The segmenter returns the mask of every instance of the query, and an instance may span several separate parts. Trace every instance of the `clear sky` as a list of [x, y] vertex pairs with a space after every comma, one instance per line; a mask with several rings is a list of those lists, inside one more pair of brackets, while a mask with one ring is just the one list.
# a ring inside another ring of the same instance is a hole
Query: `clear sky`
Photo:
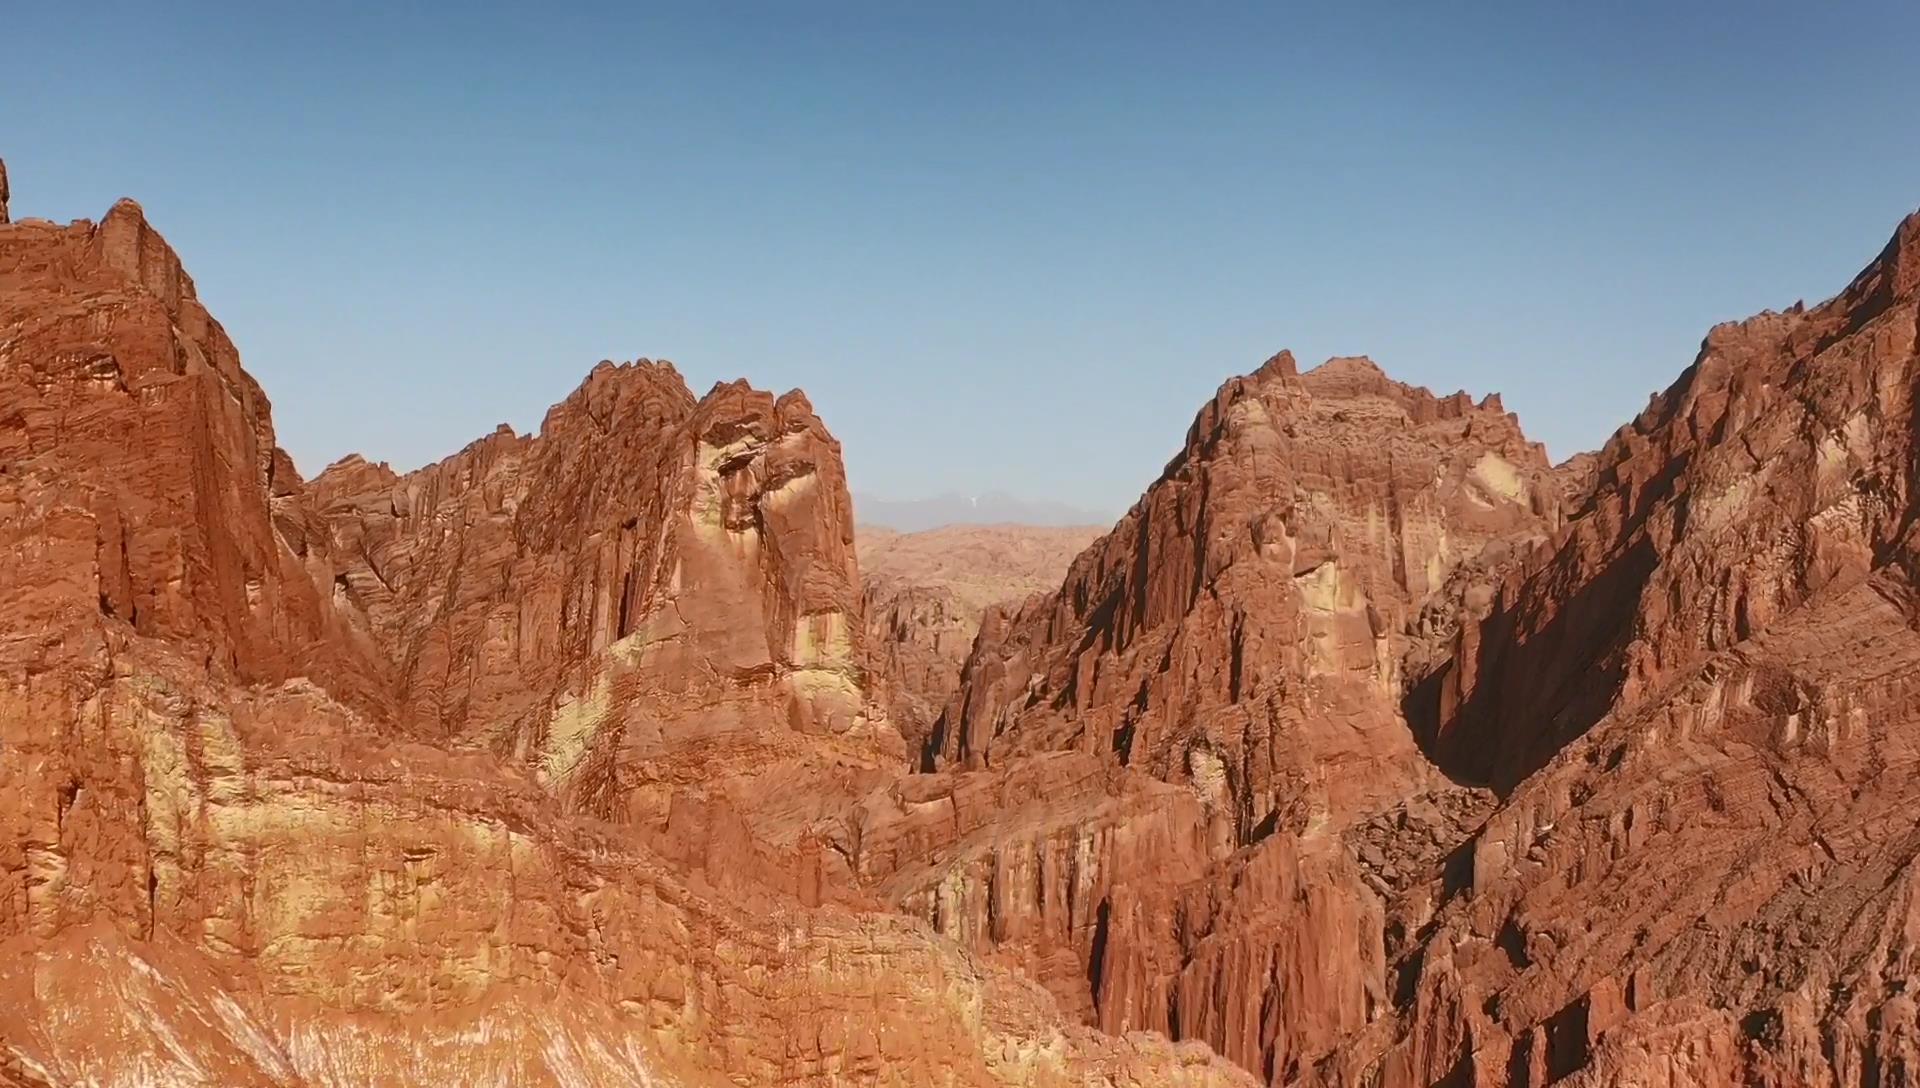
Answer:
[[855, 489], [892, 497], [995, 490], [1118, 511], [1152, 480], [1218, 382], [1290, 346], [1306, 365], [1333, 354], [1370, 354], [1397, 377], [1445, 390], [1498, 391], [1557, 458], [1598, 444], [1685, 367], [1710, 323], [1837, 292], [1920, 201], [1919, 4], [1889, 3], [1134, 4], [704, 4], [679, 7], [422, 4], [13, 5], [0, 75], [0, 154], [12, 168], [15, 216], [92, 217], [131, 194], [176, 246], [273, 401], [281, 440], [308, 474], [352, 450], [408, 468], [450, 452], [504, 420], [527, 430], [601, 358], [672, 358], [699, 392], [722, 377], [806, 390], [845, 446]]

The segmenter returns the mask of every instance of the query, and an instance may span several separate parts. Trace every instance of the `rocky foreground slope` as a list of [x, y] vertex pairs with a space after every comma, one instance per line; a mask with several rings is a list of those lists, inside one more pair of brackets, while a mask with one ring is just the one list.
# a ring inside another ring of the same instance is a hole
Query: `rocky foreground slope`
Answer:
[[602, 366], [529, 437], [502, 432], [416, 474], [351, 460], [305, 482], [275, 445], [268, 404], [172, 251], [130, 201], [95, 222], [0, 226], [0, 1030], [0, 1083], [18, 1085], [1236, 1084], [1245, 1076], [1196, 1045], [1098, 1034], [1063, 1017], [1046, 993], [835, 880], [812, 823], [905, 765], [904, 748], [864, 675], [859, 582], [838, 448], [804, 401], [726, 384], [697, 400], [665, 365]]
[[602, 365], [528, 437], [505, 429], [413, 474], [350, 457], [307, 482], [275, 446], [267, 401], [139, 208], [123, 201], [99, 223], [0, 225], [0, 1085], [1284, 1084], [1355, 1088], [1870, 1086], [1920, 1083], [1920, 802], [1914, 774], [1920, 731], [1920, 216], [1836, 299], [1713, 329], [1693, 366], [1601, 450], [1554, 467], [1497, 400], [1408, 388], [1360, 357], [1302, 370], [1287, 353], [1220, 387], [1161, 476], [1110, 531], [1069, 540], [856, 538], [837, 445], [805, 400], [726, 384], [697, 399], [666, 364]]

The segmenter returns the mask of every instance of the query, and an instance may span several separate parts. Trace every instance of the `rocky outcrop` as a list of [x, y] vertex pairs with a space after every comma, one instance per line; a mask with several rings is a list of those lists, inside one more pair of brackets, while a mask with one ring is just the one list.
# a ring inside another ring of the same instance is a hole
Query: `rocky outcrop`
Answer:
[[1715, 328], [1691, 368], [1599, 453], [1590, 492], [1550, 555], [1512, 575], [1485, 621], [1463, 628], [1454, 658], [1413, 695], [1425, 740], [1443, 764], [1493, 784], [1505, 802], [1460, 852], [1454, 880], [1431, 889], [1441, 907], [1395, 955], [1407, 996], [1376, 1032], [1322, 1072], [1326, 1082], [1505, 1084], [1861, 1085], [1907, 1083], [1915, 1066], [1912, 864], [1920, 831], [1910, 780], [1920, 716], [1920, 536], [1916, 536], [1914, 391], [1920, 378], [1920, 217], [1909, 218], [1874, 263], [1834, 300]]
[[386, 667], [379, 654], [327, 605], [332, 558], [307, 531], [290, 462], [274, 446], [269, 406], [222, 328], [198, 301], [191, 278], [132, 201], [120, 201], [101, 222], [59, 227], [40, 221], [10, 225], [0, 257], [0, 296], [6, 309], [0, 342], [0, 505], [5, 508], [6, 590], [16, 596], [19, 635], [56, 644], [63, 633], [106, 617], [144, 638], [197, 645], [211, 667], [240, 682], [276, 682], [301, 674], [323, 682], [347, 703], [377, 712], [388, 708]]
[[[1170, 1035], [1202, 1038], [1272, 1082], [1391, 1088], [1480, 1085], [1870, 1085], [1907, 1083], [1915, 1066], [1911, 873], [1920, 833], [1910, 782], [1920, 715], [1920, 515], [1914, 395], [1920, 384], [1920, 216], [1834, 301], [1715, 328], [1692, 368], [1603, 449], [1554, 469], [1527, 460], [1511, 521], [1490, 521], [1487, 481], [1446, 466], [1479, 463], [1464, 443], [1407, 475], [1467, 501], [1397, 499], [1391, 507], [1431, 513], [1427, 526], [1364, 515], [1365, 470], [1306, 487], [1274, 470], [1254, 493], [1281, 497], [1276, 528], [1208, 463], [1258, 467], [1261, 445], [1218, 425], [1248, 394], [1230, 382], [1161, 481], [1110, 537], [1078, 560], [1059, 594], [988, 623], [931, 746], [935, 764], [1013, 780], [1050, 751], [1073, 751], [1195, 792], [1214, 841], [1160, 850], [1149, 880], [1122, 858], [1086, 851], [1102, 901], [1083, 951], [1093, 1023], [1163, 1024]], [[1411, 463], [1405, 449], [1352, 429], [1326, 444], [1353, 463]], [[1257, 403], [1274, 432], [1298, 443], [1320, 411], [1349, 424], [1368, 417], [1341, 406], [1281, 416], [1269, 391]], [[1294, 585], [1237, 611], [1266, 554], [1285, 558]], [[1314, 389], [1284, 361], [1250, 380]], [[1366, 626], [1326, 618], [1327, 601], [1368, 608]], [[1294, 445], [1274, 463], [1317, 467], [1326, 455]], [[1337, 363], [1334, 388], [1351, 397], [1360, 367]], [[963, 875], [967, 850], [942, 846], [934, 855]], [[1397, 524], [1388, 549], [1355, 528]], [[1249, 690], [1265, 695], [1265, 717], [1239, 713]], [[977, 877], [960, 876], [946, 900], [963, 904]], [[1333, 508], [1320, 531], [1298, 515]], [[1261, 758], [1265, 739], [1294, 769]]]
[[955, 525], [908, 534], [864, 525], [857, 534], [864, 581], [867, 647], [873, 659], [872, 673], [888, 687], [892, 719], [914, 751], [922, 750], [933, 723], [953, 691], [986, 609], [999, 603], [1017, 604], [1030, 595], [1056, 588], [1074, 556], [1101, 535], [1097, 528], [1017, 525]]
[[[980, 767], [1022, 750], [1068, 749], [1100, 752], [1166, 780], [1191, 779], [1193, 758], [1231, 775], [1236, 833], [1242, 840], [1280, 808], [1280, 795], [1318, 794], [1332, 807], [1349, 811], [1348, 790], [1395, 795], [1425, 772], [1398, 718], [1400, 656], [1409, 619], [1460, 564], [1542, 540], [1558, 515], [1558, 494], [1542, 452], [1492, 398], [1476, 405], [1462, 393], [1444, 399], [1393, 382], [1366, 359], [1336, 359], [1302, 376], [1284, 352], [1252, 375], [1229, 381], [1195, 421], [1185, 448], [1116, 528], [1075, 562], [1062, 589], [1013, 618], [1002, 642], [977, 652], [933, 742], [940, 763]], [[1349, 770], [1302, 791], [1282, 781], [1334, 763]], [[1309, 717], [1285, 713], [1309, 689], [1324, 708]], [[1297, 743], [1269, 743], [1287, 731], [1299, 734]]]
[[1469, 630], [1452, 667], [1432, 682], [1421, 709], [1436, 753], [1459, 773], [1509, 787], [1610, 711], [1657, 687], [1706, 656], [1749, 639], [1832, 583], [1849, 583], [1884, 562], [1904, 538], [1911, 441], [1904, 370], [1912, 330], [1901, 311], [1915, 279], [1911, 219], [1878, 261], [1837, 299], [1817, 309], [1772, 313], [1713, 329], [1693, 366], [1597, 455], [1585, 505], [1547, 568], [1510, 587], [1489, 623]]
[[329, 468], [312, 485], [335, 552], [349, 558], [336, 580], [341, 608], [360, 617], [401, 670], [400, 717], [435, 736], [482, 745], [524, 766], [571, 805], [596, 816], [664, 829], [677, 805], [723, 806], [769, 845], [787, 848], [822, 810], [869, 789], [904, 760], [901, 739], [866, 686], [858, 571], [839, 447], [798, 391], [777, 399], [740, 383], [720, 385], [697, 402], [668, 363], [603, 364], [527, 438], [501, 430], [440, 463], [403, 477], [354, 459]]
[[[1490, 582], [1546, 540], [1560, 517], [1562, 485], [1495, 398], [1440, 397], [1393, 382], [1367, 359], [1337, 359], [1303, 375], [1284, 352], [1250, 376], [1229, 381], [1198, 415], [1185, 447], [1131, 513], [1076, 559], [1058, 591], [986, 618], [955, 695], [928, 740], [924, 762], [940, 770], [917, 790], [999, 798], [978, 808], [993, 822], [952, 842], [917, 839], [922, 854], [910, 862], [891, 844], [869, 878], [882, 895], [973, 943], [1026, 964], [1068, 1004], [1109, 1030], [1154, 1029], [1206, 1041], [1275, 1084], [1292, 1078], [1374, 1017], [1389, 999], [1383, 897], [1441, 860], [1486, 809], [1434, 771], [1400, 712], [1405, 664], [1444, 653], [1462, 619], [1488, 607]], [[848, 837], [866, 852], [926, 818], [912, 808], [871, 802]], [[1361, 825], [1399, 815], [1421, 842], [1382, 851]], [[1102, 772], [1065, 774], [1067, 755]]]
[[404, 476], [356, 459], [306, 484], [274, 445], [268, 405], [175, 257], [134, 204], [122, 202], [100, 223], [0, 227], [0, 987], [0, 1082], [40, 1085], [757, 1084], [1235, 1084], [1244, 1077], [1203, 1048], [1074, 1027], [1036, 985], [833, 883], [811, 826], [825, 797], [872, 793], [863, 775], [903, 754], [862, 683], [858, 583], [837, 448], [803, 400], [724, 385], [697, 402], [664, 366], [602, 367], [529, 438], [499, 432], [440, 465]]

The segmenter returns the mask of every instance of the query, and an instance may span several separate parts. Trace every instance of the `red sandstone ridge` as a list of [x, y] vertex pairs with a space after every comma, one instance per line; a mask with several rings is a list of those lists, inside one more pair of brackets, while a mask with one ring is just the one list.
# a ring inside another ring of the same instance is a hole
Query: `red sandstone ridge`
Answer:
[[0, 1085], [1158, 1085], [1274, 1084], [1352, 1088], [1870, 1086], [1913, 1083], [1918, 1068], [1920, 753], [1920, 216], [1836, 299], [1713, 329], [1690, 370], [1602, 449], [1553, 468], [1495, 398], [1437, 397], [1348, 358], [1300, 374], [1286, 353], [1220, 387], [1161, 476], [1110, 533], [1051, 552], [1006, 535], [856, 540], [838, 445], [803, 397], [726, 383], [697, 399], [667, 363], [603, 364], [529, 436], [503, 429], [414, 474], [349, 457], [308, 483], [276, 447], [268, 402], [139, 206], [122, 201], [101, 222], [0, 224]]
[[[1914, 865], [1920, 822], [1911, 783], [1920, 715], [1920, 435], [1912, 402], [1920, 385], [1920, 216], [1834, 301], [1715, 328], [1692, 368], [1601, 451], [1551, 471], [1484, 408], [1452, 414], [1350, 362], [1295, 377], [1286, 359], [1224, 387], [1166, 473], [1108, 538], [1083, 553], [1057, 593], [986, 625], [929, 749], [940, 769], [872, 796], [843, 832], [873, 887], [961, 939], [1022, 965], [1093, 1022], [1203, 1038], [1271, 1083], [1410, 1088], [1909, 1084], [1916, 1066]], [[1470, 468], [1496, 453], [1524, 486], [1490, 489]]]
[[1201, 1046], [1077, 1027], [1038, 986], [837, 884], [808, 825], [835, 796], [865, 796], [878, 767], [897, 773], [902, 751], [859, 666], [864, 628], [839, 449], [804, 400], [727, 384], [696, 401], [666, 366], [602, 367], [550, 415], [538, 437], [500, 433], [407, 477], [354, 460], [305, 483], [275, 446], [268, 404], [166, 243], [126, 201], [99, 223], [0, 225], [0, 1084], [50, 1086], [363, 1085], [1232, 1085], [1246, 1078]]
[[[1200, 1038], [1279, 1084], [1369, 1022], [1385, 999], [1381, 892], [1410, 878], [1484, 806], [1480, 795], [1456, 789], [1423, 757], [1401, 712], [1403, 660], [1424, 660], [1448, 639], [1460, 614], [1482, 606], [1493, 575], [1545, 541], [1560, 519], [1559, 488], [1542, 454], [1494, 398], [1441, 397], [1391, 381], [1368, 359], [1337, 359], [1303, 375], [1284, 352], [1250, 376], [1230, 380], [1198, 414], [1183, 450], [1130, 513], [1076, 559], [1058, 591], [988, 618], [925, 756], [941, 773], [899, 783], [869, 800], [842, 833], [859, 872], [887, 898], [977, 948], [1013, 958], [1096, 1024]], [[1399, 822], [1401, 837], [1361, 849], [1375, 817]]]
[[1819, 307], [1767, 314], [1712, 330], [1692, 367], [1598, 454], [1594, 484], [1551, 553], [1509, 578], [1484, 621], [1464, 628], [1450, 663], [1413, 691], [1415, 721], [1441, 765], [1493, 783], [1504, 802], [1406, 916], [1395, 960], [1400, 996], [1389, 1015], [1318, 1075], [1323, 1083], [1647, 1085], [1868, 1085], [1910, 1083], [1920, 1045], [1912, 998], [1919, 808], [1912, 783], [1920, 718], [1920, 504], [1916, 499], [1916, 387], [1920, 380], [1920, 214], [1842, 294]]
[[362, 622], [400, 671], [396, 684], [402, 722], [458, 744], [481, 746], [520, 766], [578, 811], [663, 832], [680, 820], [736, 822], [764, 845], [792, 850], [802, 826], [894, 771], [905, 756], [900, 737], [870, 696], [860, 664], [862, 627], [850, 505], [837, 445], [798, 390], [777, 398], [739, 383], [720, 385], [696, 402], [671, 364], [599, 365], [579, 390], [549, 413], [537, 437], [497, 432], [447, 460], [401, 478], [354, 458], [329, 468], [311, 485], [334, 552], [343, 557], [336, 583], [336, 607]]

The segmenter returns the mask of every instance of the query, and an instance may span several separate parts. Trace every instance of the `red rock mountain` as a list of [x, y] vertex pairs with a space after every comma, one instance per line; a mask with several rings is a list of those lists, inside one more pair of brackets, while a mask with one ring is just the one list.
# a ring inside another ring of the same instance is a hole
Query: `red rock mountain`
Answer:
[[1715, 328], [1690, 370], [1600, 452], [1551, 471], [1498, 410], [1399, 388], [1362, 361], [1338, 360], [1298, 377], [1286, 357], [1228, 385], [1199, 415], [1185, 450], [1114, 532], [1080, 556], [1058, 593], [988, 622], [928, 748], [939, 770], [872, 797], [844, 832], [877, 890], [959, 938], [1019, 962], [1095, 1023], [1203, 1039], [1274, 1084], [1407, 1086], [1876, 1085], [1912, 1083], [1920, 1064], [1913, 991], [1920, 811], [1908, 785], [1920, 719], [1919, 466], [1920, 215], [1832, 302]]
[[1502, 807], [1463, 844], [1402, 923], [1395, 1008], [1318, 1077], [1335, 1085], [1381, 1070], [1383, 1084], [1774, 1085], [1856, 1086], [1911, 1083], [1920, 1070], [1914, 1000], [1920, 813], [1912, 774], [1920, 731], [1920, 511], [1915, 484], [1920, 445], [1913, 400], [1920, 385], [1920, 214], [1905, 220], [1883, 253], [1834, 300], [1714, 328], [1693, 365], [1597, 455], [1591, 488], [1550, 551], [1507, 580], [1487, 617], [1462, 629], [1452, 660], [1412, 691], [1413, 720], [1441, 765], [1499, 789]]
[[1920, 216], [1835, 300], [1715, 328], [1690, 369], [1601, 450], [1552, 467], [1494, 397], [1434, 396], [1350, 358], [1301, 372], [1286, 353], [1220, 387], [1161, 476], [1110, 532], [1039, 544], [1021, 535], [856, 539], [838, 446], [804, 398], [726, 384], [697, 399], [667, 364], [602, 365], [528, 437], [504, 429], [406, 476], [353, 457], [304, 482], [275, 444], [268, 402], [138, 206], [123, 201], [99, 223], [0, 225], [0, 1085], [1231, 1085], [1361, 1088], [1883, 1086], [1920, 1079], [1920, 805], [1911, 774], [1920, 751]]
[[0, 1084], [130, 1085], [1235, 1084], [1245, 1077], [1197, 1045], [1100, 1034], [1066, 1020], [1042, 990], [831, 880], [810, 825], [834, 799], [870, 793], [879, 767], [897, 775], [904, 751], [863, 676], [859, 582], [838, 448], [804, 401], [725, 384], [697, 401], [666, 366], [600, 367], [530, 438], [501, 433], [407, 477], [351, 460], [306, 483], [276, 446], [267, 402], [168, 246], [128, 201], [97, 222], [0, 226], [0, 917]]
[[[1385, 1001], [1380, 891], [1406, 877], [1485, 805], [1482, 795], [1455, 787], [1423, 757], [1401, 711], [1403, 660], [1424, 657], [1497, 571], [1544, 541], [1560, 522], [1560, 487], [1544, 457], [1494, 399], [1442, 398], [1391, 381], [1367, 359], [1337, 359], [1302, 375], [1284, 352], [1251, 375], [1228, 382], [1196, 418], [1185, 447], [1133, 510], [1075, 561], [1059, 591], [989, 618], [926, 751], [939, 773], [898, 783], [863, 806], [841, 834], [861, 873], [883, 896], [979, 949], [1009, 955], [1097, 1025], [1203, 1038], [1241, 1064], [1282, 1082], [1366, 1024]], [[1375, 818], [1398, 820], [1410, 833], [1359, 859], [1347, 842]]]

